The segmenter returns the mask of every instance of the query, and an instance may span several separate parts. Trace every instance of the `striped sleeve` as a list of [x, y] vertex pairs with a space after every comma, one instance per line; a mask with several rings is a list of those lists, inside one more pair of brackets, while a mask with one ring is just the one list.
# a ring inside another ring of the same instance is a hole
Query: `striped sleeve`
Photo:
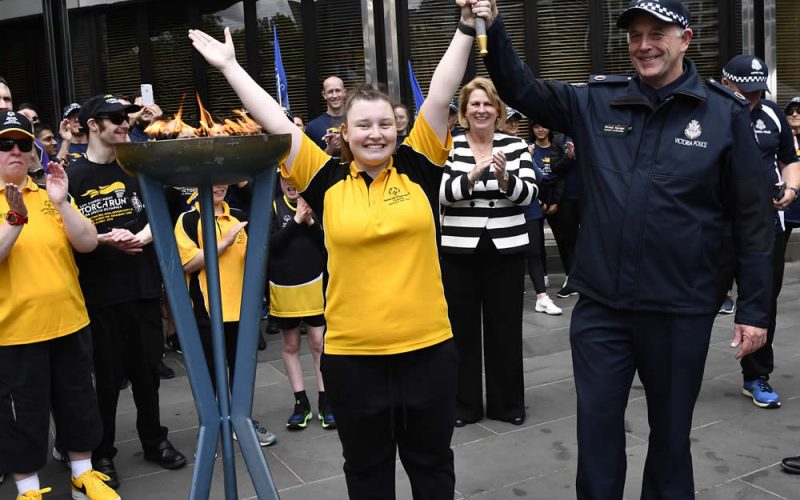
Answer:
[[466, 139], [465, 135], [462, 135], [453, 140], [452, 148], [445, 164], [444, 171], [441, 183], [439, 196], [441, 204], [446, 206], [450, 206], [459, 201], [464, 200], [469, 200], [472, 196], [472, 189], [469, 182], [468, 174], [475, 165], [473, 156]]
[[526, 206], [530, 204], [538, 194], [538, 187], [535, 182], [536, 177], [531, 156], [527, 146], [521, 139], [518, 143], [512, 143], [505, 149], [507, 164], [506, 168], [509, 175], [508, 189], [504, 194], [512, 203], [522, 206]]

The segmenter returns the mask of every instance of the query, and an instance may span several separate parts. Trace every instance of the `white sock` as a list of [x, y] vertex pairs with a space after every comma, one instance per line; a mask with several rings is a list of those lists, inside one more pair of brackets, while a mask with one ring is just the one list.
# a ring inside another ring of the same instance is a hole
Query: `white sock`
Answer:
[[84, 460], [74, 460], [70, 461], [70, 465], [72, 472], [72, 478], [78, 478], [82, 474], [88, 470], [92, 469], [91, 459], [86, 459]]
[[20, 496], [29, 491], [40, 491], [40, 485], [38, 473], [21, 480], [15, 482]]

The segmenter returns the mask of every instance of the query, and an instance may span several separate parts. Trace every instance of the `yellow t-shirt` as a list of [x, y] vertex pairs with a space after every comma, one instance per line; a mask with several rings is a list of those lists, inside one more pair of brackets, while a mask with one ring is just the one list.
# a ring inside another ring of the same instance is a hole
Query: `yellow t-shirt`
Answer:
[[411, 132], [392, 158], [387, 168], [368, 184], [355, 164], [341, 164], [327, 155], [308, 138], [304, 138], [290, 175], [284, 169], [281, 174], [289, 178], [317, 214], [322, 217], [328, 258], [329, 281], [326, 293], [326, 322], [325, 353], [330, 354], [395, 354], [421, 349], [441, 342], [452, 337], [442, 283], [437, 249], [438, 193], [442, 172], [451, 144], [450, 136], [444, 146], [421, 114]]
[[[223, 317], [224, 322], [239, 322], [241, 303], [247, 241], [246, 231], [242, 230], [238, 234], [234, 242], [219, 258], [220, 285]], [[193, 209], [180, 215], [174, 230], [182, 266], [188, 263], [203, 249], [202, 226], [198, 204]], [[216, 216], [217, 241], [223, 238], [233, 226], [246, 220], [243, 212], [235, 209], [231, 210], [226, 202], [222, 202], [224, 214]], [[207, 314], [209, 310], [207, 281], [205, 267], [197, 272], [187, 275], [187, 283], [192, 291], [193, 286], [198, 286], [202, 296], [203, 305]], [[190, 293], [194, 302], [194, 307], [198, 308], [200, 298]]]
[[[74, 259], [72, 247], [68, 239], [59, 213], [50, 201], [46, 191], [28, 179], [21, 192], [28, 211], [28, 222], [23, 228], [6, 259], [0, 262], [0, 288], [4, 296], [0, 303], [0, 346], [28, 344], [54, 339], [73, 333], [90, 324], [78, 278], [78, 270]], [[0, 183], [0, 224], [6, 224], [5, 217], [9, 207], [4, 195], [4, 185]]]

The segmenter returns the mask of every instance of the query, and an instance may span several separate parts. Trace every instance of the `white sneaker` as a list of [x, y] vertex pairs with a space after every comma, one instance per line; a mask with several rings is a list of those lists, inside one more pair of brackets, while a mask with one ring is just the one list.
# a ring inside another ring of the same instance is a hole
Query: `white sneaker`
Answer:
[[549, 315], [559, 315], [563, 313], [562, 309], [556, 306], [548, 296], [537, 299], [535, 307], [535, 312], [543, 312]]
[[549, 277], [548, 275], [544, 275], [544, 284], [545, 288], [549, 288], [550, 286], [550, 282]]

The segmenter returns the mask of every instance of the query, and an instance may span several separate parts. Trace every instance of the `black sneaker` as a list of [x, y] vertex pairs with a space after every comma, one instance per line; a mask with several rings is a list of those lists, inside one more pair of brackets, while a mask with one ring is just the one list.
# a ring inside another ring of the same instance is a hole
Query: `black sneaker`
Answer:
[[176, 352], [176, 353], [181, 354], [183, 353], [177, 334], [167, 336], [165, 343], [168, 347]]
[[556, 293], [557, 297], [562, 298], [567, 298], [569, 297], [577, 294], [577, 292], [570, 287], [568, 287], [570, 286], [566, 284]]
[[336, 422], [333, 414], [329, 406], [325, 404], [325, 406], [319, 408], [318, 418], [319, 418], [322, 428], [328, 430], [336, 429]]
[[171, 379], [175, 377], [175, 373], [173, 369], [166, 365], [162, 359], [159, 364], [157, 368], [159, 375], [160, 379]]
[[259, 351], [263, 351], [266, 350], [266, 341], [263, 334], [259, 332], [259, 336], [258, 349]]
[[92, 468], [96, 471], [108, 476], [109, 479], [104, 482], [113, 489], [119, 488], [120, 483], [113, 460], [109, 458], [92, 458]]

